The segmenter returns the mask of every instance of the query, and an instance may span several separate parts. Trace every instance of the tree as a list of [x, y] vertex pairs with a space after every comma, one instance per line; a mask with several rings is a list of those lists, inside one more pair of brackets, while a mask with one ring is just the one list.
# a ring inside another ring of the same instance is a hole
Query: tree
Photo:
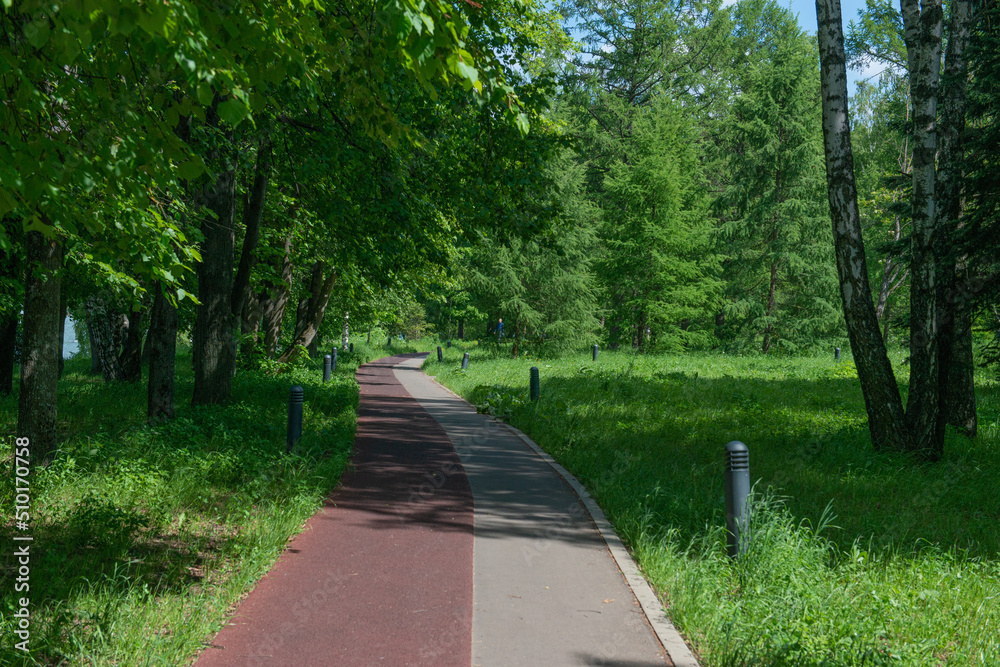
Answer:
[[614, 347], [624, 342], [644, 349], [650, 344], [669, 349], [706, 343], [711, 334], [707, 322], [719, 296], [718, 259], [711, 251], [710, 223], [707, 213], [706, 181], [698, 153], [701, 140], [696, 122], [716, 90], [709, 72], [728, 24], [717, 3], [676, 3], [659, 0], [600, 1], [580, 0], [563, 4], [562, 12], [582, 33], [583, 50], [564, 76], [565, 94], [560, 106], [578, 143], [579, 159], [587, 165], [587, 195], [602, 211], [601, 239], [602, 255], [596, 269], [605, 293], [609, 342]]
[[[54, 451], [57, 441], [56, 417], [57, 413], [56, 391], [58, 379], [58, 322], [60, 283], [59, 269], [61, 263], [62, 247], [57, 239], [47, 238], [39, 230], [26, 233], [26, 245], [28, 272], [25, 291], [25, 313], [23, 319], [23, 332], [18, 418], [18, 436], [28, 438], [32, 458], [42, 462]], [[54, 302], [55, 308], [41, 308], [36, 305], [37, 301]]]
[[699, 160], [699, 137], [691, 121], [663, 96], [656, 96], [648, 107], [631, 113], [630, 136], [622, 146], [623, 158], [609, 163], [599, 200], [602, 211], [601, 239], [605, 250], [598, 264], [598, 273], [611, 302], [609, 309], [612, 322], [609, 344], [614, 347], [624, 343], [642, 350], [652, 347], [672, 350], [707, 344], [711, 331], [707, 323], [720, 302], [719, 258], [714, 252], [705, 183]]
[[[994, 0], [986, 0], [979, 5], [971, 34], [968, 55], [970, 73], [968, 95], [968, 124], [966, 132], [965, 188], [964, 195], [967, 203], [965, 224], [956, 236], [965, 259], [961, 266], [965, 273], [974, 310], [979, 310], [982, 326], [995, 333], [983, 356], [995, 365], [1000, 359], [1000, 247], [1000, 191], [995, 187], [996, 175], [1000, 169], [1000, 50], [1000, 5]], [[974, 405], [957, 415], [957, 421], [975, 420]]]
[[599, 212], [582, 197], [584, 169], [565, 151], [552, 165], [562, 210], [567, 214], [548, 232], [534, 239], [489, 239], [470, 249], [462, 266], [464, 281], [476, 310], [487, 314], [486, 325], [494, 328], [499, 318], [504, 320], [504, 337], [513, 341], [511, 353], [515, 356], [526, 350], [552, 353], [578, 346], [591, 340], [597, 324], [595, 315], [597, 290], [592, 268], [596, 243], [595, 232]]
[[[5, 104], [0, 105], [0, 215], [16, 217], [26, 230], [43, 232], [69, 250], [77, 244], [117, 246], [116, 261], [138, 266], [149, 283], [183, 299], [182, 276], [200, 258], [193, 242], [188, 242], [177, 219], [165, 211], [175, 202], [194, 203], [193, 218], [205, 204], [205, 260], [200, 266], [202, 299], [196, 332], [197, 402], [226, 400], [231, 354], [232, 305], [231, 215], [234, 210], [234, 162], [225, 160], [227, 148], [202, 141], [212, 131], [232, 137], [239, 126], [269, 113], [293, 124], [304, 110], [318, 110], [322, 85], [332, 86], [346, 114], [335, 121], [362, 124], [367, 135], [392, 143], [407, 133], [397, 118], [393, 89], [400, 69], [433, 97], [453, 85], [470, 91], [477, 104], [498, 109], [508, 123], [526, 133], [535, 86], [522, 87], [523, 99], [509, 82], [517, 57], [531, 46], [531, 39], [513, 28], [536, 11], [523, 3], [482, 11], [479, 5], [397, 0], [362, 15], [355, 6], [326, 9], [318, 3], [222, 4], [198, 0], [169, 0], [159, 3], [98, 1], [54, 6], [35, 0], [3, 4], [0, 60]], [[27, 320], [46, 321], [62, 301], [57, 294], [54, 301], [31, 299]], [[116, 277], [123, 273], [114, 263], [96, 260], [92, 264]], [[0, 249], [9, 250], [12, 236], [0, 230]], [[186, 202], [194, 191], [202, 190], [201, 201]], [[246, 295], [240, 281], [237, 305]], [[55, 404], [54, 394], [38, 405]]]
[[882, 327], [883, 339], [887, 345], [894, 312], [900, 321], [906, 321], [909, 306], [906, 292], [899, 289], [905, 285], [909, 275], [905, 242], [908, 238], [910, 229], [907, 203], [909, 199], [910, 146], [905, 133], [905, 121], [909, 112], [906, 88], [898, 77], [883, 75], [877, 87], [865, 82], [858, 82], [857, 92], [852, 100], [854, 124], [852, 130], [852, 138], [857, 148], [855, 164], [859, 191], [859, 204], [865, 236], [877, 242], [870, 254], [870, 278], [875, 289], [876, 315]]
[[[952, 252], [947, 238], [939, 239], [937, 233], [956, 224], [948, 186], [939, 189], [936, 168], [937, 148], [937, 109], [943, 14], [940, 3], [931, 3], [923, 13], [915, 0], [901, 0], [913, 113], [913, 163], [911, 257], [910, 384], [905, 413], [879, 330], [868, 279], [857, 200], [846, 89], [846, 61], [839, 0], [817, 0], [824, 132], [829, 197], [843, 306], [875, 446], [918, 452], [931, 458], [941, 457], [947, 413], [942, 407], [946, 393], [951, 339], [939, 335], [939, 324], [947, 324], [953, 313], [947, 301], [940, 298], [937, 283], [941, 252]], [[968, 32], [968, 6], [959, 1], [952, 7], [947, 68], [953, 75], [944, 95], [952, 109], [944, 126], [951, 143], [941, 168], [946, 180], [960, 178], [954, 167], [955, 142], [960, 142], [964, 103], [964, 59], [963, 51]], [[945, 241], [936, 248], [935, 240]]]
[[[0, 249], [0, 395], [8, 395], [12, 393], [19, 317], [19, 312], [23, 302], [24, 282], [23, 275], [24, 260], [17, 245], [6, 250]], [[1, 219], [0, 224], [7, 225], [7, 219]]]
[[[819, 91], [814, 48], [789, 11], [772, 2], [760, 0], [738, 4], [734, 13], [736, 35], [732, 79], [735, 94], [730, 112], [719, 120], [722, 159], [718, 167], [725, 190], [715, 203], [721, 217], [718, 235], [727, 257], [724, 263], [729, 301], [724, 309], [728, 329], [742, 330], [767, 354], [774, 343], [791, 348], [811, 343], [838, 330], [838, 310], [829, 297], [835, 292], [835, 275], [828, 232], [822, 216], [821, 139], [815, 101]], [[740, 39], [746, 33], [755, 35], [755, 39]]]

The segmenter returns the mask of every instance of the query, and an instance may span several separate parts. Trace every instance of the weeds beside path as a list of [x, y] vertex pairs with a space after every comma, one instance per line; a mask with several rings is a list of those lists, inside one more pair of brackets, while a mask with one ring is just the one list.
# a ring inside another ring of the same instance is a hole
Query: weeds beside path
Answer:
[[[921, 465], [901, 455], [874, 453], [868, 434], [860, 390], [852, 364], [823, 359], [734, 358], [720, 355], [639, 356], [602, 351], [596, 365], [586, 354], [557, 360], [500, 359], [474, 354], [467, 372], [457, 369], [463, 349], [451, 348], [440, 365], [432, 354], [424, 369], [484, 410], [521, 428], [581, 480], [600, 503], [663, 597], [669, 612], [707, 665], [1000, 665], [1000, 508], [995, 491], [1000, 472], [998, 384], [984, 381], [979, 387], [981, 435], [972, 442], [950, 433], [943, 462]], [[725, 556], [722, 445], [735, 438], [750, 447], [751, 475], [759, 495], [751, 554], [734, 566]], [[541, 401], [528, 402], [528, 370], [533, 364], [541, 369]]]

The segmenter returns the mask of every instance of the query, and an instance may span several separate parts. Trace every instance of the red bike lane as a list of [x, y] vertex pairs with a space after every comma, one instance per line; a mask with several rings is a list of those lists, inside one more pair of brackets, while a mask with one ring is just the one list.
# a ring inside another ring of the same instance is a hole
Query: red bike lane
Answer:
[[361, 391], [353, 461], [321, 511], [314, 515], [197, 660], [198, 667], [241, 665], [470, 665], [473, 604], [473, 498], [465, 472], [445, 431], [397, 381], [392, 367], [413, 355], [398, 355], [366, 364], [357, 371]]

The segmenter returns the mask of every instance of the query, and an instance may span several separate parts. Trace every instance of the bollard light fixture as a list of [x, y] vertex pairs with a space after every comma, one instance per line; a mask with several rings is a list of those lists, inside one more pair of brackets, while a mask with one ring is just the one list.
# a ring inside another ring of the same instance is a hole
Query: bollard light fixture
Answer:
[[746, 553], [749, 545], [750, 535], [748, 498], [750, 493], [749, 460], [748, 447], [740, 441], [732, 441], [725, 446], [726, 463], [724, 484], [725, 488], [725, 502], [727, 533], [727, 550], [730, 557], [735, 559]]
[[288, 419], [286, 443], [286, 453], [290, 453], [293, 447], [301, 437], [304, 395], [304, 390], [300, 385], [291, 386], [288, 407]]

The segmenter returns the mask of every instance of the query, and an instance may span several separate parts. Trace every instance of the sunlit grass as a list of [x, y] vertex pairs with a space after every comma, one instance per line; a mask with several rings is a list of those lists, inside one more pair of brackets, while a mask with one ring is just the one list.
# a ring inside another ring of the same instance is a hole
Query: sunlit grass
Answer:
[[[984, 381], [978, 386], [981, 433], [974, 441], [949, 433], [944, 461], [921, 465], [904, 455], [873, 452], [856, 374], [849, 359], [836, 365], [831, 358], [772, 358], [713, 355], [640, 356], [602, 351], [596, 364], [587, 353], [561, 359], [501, 359], [474, 352], [467, 372], [458, 370], [462, 350], [451, 349], [442, 365], [432, 353], [424, 368], [485, 411], [501, 416], [526, 432], [586, 484], [625, 538], [678, 624], [708, 666], [729, 665], [1000, 664], [1000, 511], [995, 484], [1000, 475], [997, 382]], [[723, 445], [734, 438], [746, 442], [760, 504], [755, 518], [753, 551], [735, 565], [724, 555]], [[541, 368], [541, 399], [536, 406], [528, 401], [529, 366]], [[828, 505], [834, 518], [816, 531]]]

